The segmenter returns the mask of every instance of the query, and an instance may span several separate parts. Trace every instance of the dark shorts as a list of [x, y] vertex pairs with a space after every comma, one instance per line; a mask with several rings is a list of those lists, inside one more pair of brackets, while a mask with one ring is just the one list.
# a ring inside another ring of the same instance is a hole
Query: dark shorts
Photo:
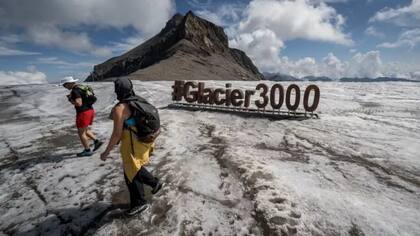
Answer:
[[86, 128], [91, 125], [92, 125], [94, 119], [95, 113], [93, 109], [90, 109], [79, 113], [77, 113], [76, 118], [76, 127], [79, 128]]

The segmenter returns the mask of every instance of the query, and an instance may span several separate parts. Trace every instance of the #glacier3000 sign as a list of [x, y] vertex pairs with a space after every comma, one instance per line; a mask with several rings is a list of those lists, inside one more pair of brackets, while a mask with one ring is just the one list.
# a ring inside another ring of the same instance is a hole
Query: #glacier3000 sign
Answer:
[[[299, 86], [295, 84], [291, 84], [285, 90], [282, 85], [277, 83], [272, 85], [271, 88], [263, 83], [259, 83], [254, 90], [249, 90], [233, 89], [231, 83], [226, 83], [224, 88], [206, 88], [204, 82], [184, 81], [175, 81], [175, 84], [173, 85], [172, 100], [178, 102], [184, 100], [188, 103], [210, 105], [227, 106], [249, 108], [252, 101], [258, 109], [265, 110], [269, 104], [273, 110], [278, 110], [283, 107], [284, 102], [288, 111], [295, 111], [299, 108], [301, 99], [301, 90]], [[303, 98], [303, 107], [306, 112], [313, 112], [318, 108], [320, 97], [320, 90], [318, 86], [314, 85], [310, 85], [306, 87]], [[312, 103], [309, 100], [312, 93], [313, 95]], [[258, 99], [253, 98], [258, 95]]]

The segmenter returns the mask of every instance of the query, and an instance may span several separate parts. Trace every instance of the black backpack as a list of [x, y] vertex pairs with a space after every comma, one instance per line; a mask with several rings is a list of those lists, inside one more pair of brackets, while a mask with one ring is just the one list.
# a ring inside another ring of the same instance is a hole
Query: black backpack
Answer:
[[77, 85], [78, 88], [82, 91], [85, 96], [85, 99], [83, 101], [87, 103], [87, 105], [91, 106], [92, 105], [97, 101], [97, 98], [94, 93], [92, 88], [90, 86], [86, 85]]
[[137, 132], [130, 129], [136, 136], [140, 141], [145, 142], [150, 142], [154, 141], [157, 136], [159, 135], [160, 131], [160, 120], [159, 116], [158, 111], [154, 106], [149, 103], [143, 98], [139, 96], [136, 96], [136, 100], [127, 101], [132, 113], [132, 117], [134, 118], [136, 124]]

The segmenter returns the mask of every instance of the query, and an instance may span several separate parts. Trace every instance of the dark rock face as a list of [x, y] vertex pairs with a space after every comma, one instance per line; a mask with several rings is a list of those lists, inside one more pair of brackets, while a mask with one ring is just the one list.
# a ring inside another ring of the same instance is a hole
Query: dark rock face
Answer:
[[167, 22], [165, 27], [157, 35], [135, 48], [120, 56], [112, 58], [101, 64], [95, 66], [93, 71], [86, 81], [100, 81], [117, 77], [126, 76], [131, 79], [146, 80], [176, 80], [180, 79], [209, 80], [261, 80], [263, 76], [245, 53], [237, 49], [232, 49], [228, 47], [228, 39], [222, 28], [210, 22], [195, 16], [192, 12], [188, 12], [185, 16], [178, 14], [175, 15]]

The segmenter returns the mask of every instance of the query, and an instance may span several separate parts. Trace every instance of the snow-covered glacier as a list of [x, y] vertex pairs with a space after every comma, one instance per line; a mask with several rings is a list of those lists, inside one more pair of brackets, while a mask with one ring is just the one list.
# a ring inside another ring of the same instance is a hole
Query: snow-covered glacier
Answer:
[[[0, 235], [267, 235], [420, 235], [420, 83], [357, 83], [315, 82], [322, 89], [319, 110], [320, 119], [296, 120], [272, 120], [261, 118], [247, 118], [230, 114], [167, 109], [167, 105], [171, 103], [171, 82], [135, 82], [136, 92], [161, 109], [162, 133], [156, 142], [157, 148], [148, 167], [167, 184], [161, 192], [153, 197], [147, 194], [152, 207], [142, 215], [126, 219], [120, 210], [129, 202], [117, 148], [112, 154], [112, 158], [103, 163], [99, 158], [99, 152], [91, 157], [76, 157], [75, 153], [81, 150], [74, 125], [74, 110], [64, 97], [68, 92], [64, 88], [54, 85], [1, 86], [0, 94]], [[107, 118], [115, 100], [113, 83], [92, 83], [99, 100], [95, 105], [97, 116], [93, 129], [103, 139], [110, 136], [113, 122]], [[232, 88], [253, 89], [258, 82], [246, 82], [232, 81]], [[224, 81], [208, 81], [205, 86], [224, 87]], [[308, 83], [297, 83], [303, 89]]]

